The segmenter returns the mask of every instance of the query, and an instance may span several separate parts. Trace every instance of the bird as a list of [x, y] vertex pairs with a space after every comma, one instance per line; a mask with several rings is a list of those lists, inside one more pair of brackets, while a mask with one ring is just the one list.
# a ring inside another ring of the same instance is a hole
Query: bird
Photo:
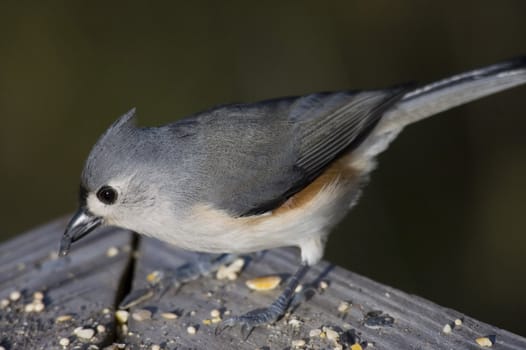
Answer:
[[259, 102], [221, 105], [159, 127], [137, 127], [136, 110], [132, 109], [123, 115], [102, 134], [87, 157], [81, 176], [78, 209], [69, 222], [60, 243], [59, 255], [67, 256], [71, 245], [98, 227], [108, 225], [124, 228], [188, 250], [218, 254], [243, 254], [287, 246], [299, 247], [301, 258], [297, 271], [290, 278], [277, 299], [271, 305], [223, 320], [219, 330], [239, 325], [246, 333], [260, 325], [275, 322], [285, 313], [293, 298], [294, 291], [311, 266], [320, 261], [330, 232], [357, 202], [363, 187], [377, 164], [376, 159], [406, 126], [459, 105], [526, 83], [526, 55], [422, 85], [404, 84], [376, 90], [356, 90], [315, 93], [303, 96], [277, 98]]

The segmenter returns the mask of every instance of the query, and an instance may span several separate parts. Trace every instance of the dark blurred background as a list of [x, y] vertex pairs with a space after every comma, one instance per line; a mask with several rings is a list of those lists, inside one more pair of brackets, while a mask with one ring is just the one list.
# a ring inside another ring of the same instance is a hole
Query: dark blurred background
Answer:
[[[383, 1], [295, 1], [283, 2], [211, 1], [151, 3], [143, 2], [69, 2], [60, 5], [40, 2], [3, 2], [0, 6], [0, 74], [1, 162], [0, 241], [75, 210], [78, 181], [83, 162], [95, 140], [119, 115], [136, 105], [141, 125], [161, 124], [221, 103], [247, 101], [327, 90], [382, 87], [411, 80], [424, 82], [526, 53], [526, 1], [431, 2], [416, 0], [400, 2]], [[408, 128], [380, 159], [380, 165], [359, 204], [329, 240], [326, 259], [387, 284], [424, 297], [526, 336], [526, 142], [526, 87], [521, 87], [453, 110]]]

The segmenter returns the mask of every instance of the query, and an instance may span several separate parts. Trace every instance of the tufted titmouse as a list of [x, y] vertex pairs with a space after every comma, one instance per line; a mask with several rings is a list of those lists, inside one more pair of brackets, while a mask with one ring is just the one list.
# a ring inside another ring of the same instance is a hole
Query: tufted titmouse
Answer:
[[241, 324], [245, 329], [276, 320], [286, 311], [296, 287], [310, 266], [321, 259], [328, 234], [356, 201], [368, 175], [375, 168], [375, 157], [386, 148], [405, 126], [448, 109], [526, 82], [526, 57], [521, 57], [418, 87], [404, 85], [381, 90], [320, 93], [299, 97], [282, 98], [250, 104], [234, 104], [217, 107], [164, 126], [141, 128], [134, 126], [135, 108], [122, 116], [102, 135], [90, 153], [81, 176], [80, 207], [69, 223], [61, 242], [60, 255], [66, 255], [72, 242], [81, 238], [100, 225], [112, 225], [132, 230], [190, 250], [217, 253], [244, 253], [284, 246], [298, 246], [301, 251], [301, 268], [294, 274], [278, 299], [269, 307], [224, 321], [223, 327]]

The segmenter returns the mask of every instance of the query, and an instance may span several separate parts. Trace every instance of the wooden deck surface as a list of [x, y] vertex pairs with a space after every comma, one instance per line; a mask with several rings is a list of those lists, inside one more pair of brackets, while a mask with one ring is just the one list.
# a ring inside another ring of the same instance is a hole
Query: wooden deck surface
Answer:
[[[216, 323], [210, 312], [215, 309], [220, 311], [220, 317], [243, 313], [254, 308], [266, 306], [278, 295], [280, 288], [266, 292], [253, 292], [244, 285], [247, 279], [272, 274], [288, 275], [296, 269], [298, 261], [297, 251], [290, 249], [278, 249], [249, 260], [244, 270], [235, 281], [219, 280], [212, 275], [184, 285], [177, 292], [170, 290], [130, 309], [130, 317], [124, 325], [115, 320], [115, 312], [119, 303], [129, 291], [147, 286], [147, 276], [154, 271], [173, 268], [196, 258], [196, 254], [172, 248], [152, 239], [138, 238], [129, 232], [110, 228], [96, 232], [74, 245], [69, 257], [58, 259], [56, 253], [66, 220], [61, 219], [20, 236], [0, 246], [0, 346], [6, 349], [157, 349], [228, 349], [339, 349], [361, 349], [394, 349], [483, 349], [474, 339], [487, 336], [495, 339], [494, 349], [526, 350], [526, 339], [423, 299], [380, 284], [326, 262], [321, 263], [310, 271], [305, 282], [318, 287], [318, 292], [307, 302], [301, 304], [274, 325], [256, 328], [247, 340], [242, 339], [239, 329], [228, 329], [218, 336], [214, 334]], [[342, 312], [341, 302], [348, 302], [349, 308]], [[167, 319], [165, 313], [177, 314], [176, 319]], [[445, 324], [451, 324], [450, 333], [444, 332]], [[453, 325], [456, 319], [463, 321], [460, 326]], [[187, 331], [190, 326], [196, 330], [195, 335]], [[328, 288], [320, 289], [320, 282], [326, 283]], [[39, 293], [43, 293], [44, 299], [39, 302]]]

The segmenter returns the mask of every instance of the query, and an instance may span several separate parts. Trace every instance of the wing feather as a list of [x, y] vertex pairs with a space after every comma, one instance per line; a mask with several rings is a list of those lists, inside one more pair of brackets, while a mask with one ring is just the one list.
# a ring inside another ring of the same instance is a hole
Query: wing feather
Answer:
[[289, 198], [312, 182], [331, 162], [360, 143], [374, 127], [385, 111], [399, 100], [408, 89], [404, 86], [390, 89], [373, 91], [322, 93], [244, 105], [224, 106], [219, 110], [211, 112], [214, 116], [235, 127], [228, 128], [229, 135], [221, 135], [222, 127], [214, 127], [215, 132], [208, 137], [223, 138], [217, 142], [224, 144], [226, 139], [235, 140], [227, 151], [223, 149], [223, 158], [218, 155], [214, 160], [225, 158], [225, 152], [236, 165], [227, 168], [220, 164], [215, 165], [225, 185], [216, 194], [214, 201], [218, 206], [237, 216], [248, 216], [261, 214], [275, 209]]

